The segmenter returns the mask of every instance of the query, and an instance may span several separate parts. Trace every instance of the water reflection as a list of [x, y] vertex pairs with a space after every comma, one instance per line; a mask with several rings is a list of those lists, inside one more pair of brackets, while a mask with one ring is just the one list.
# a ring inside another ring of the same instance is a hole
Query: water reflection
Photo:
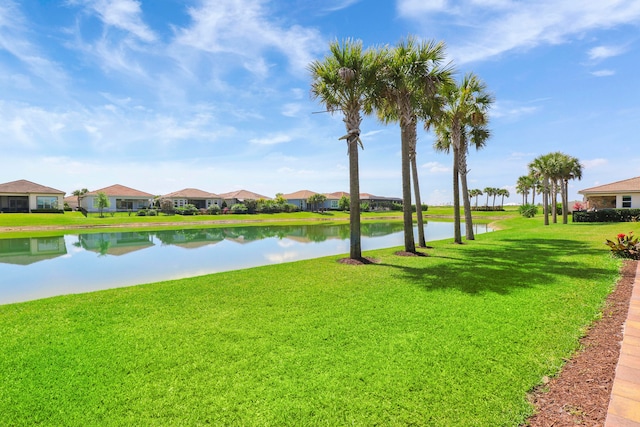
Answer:
[[[41, 298], [49, 296], [90, 291], [159, 281], [264, 265], [319, 257], [349, 252], [349, 224], [335, 225], [262, 226], [149, 231], [72, 234], [59, 237], [46, 237], [11, 239], [0, 239], [0, 304]], [[403, 225], [399, 223], [362, 224], [362, 249], [367, 250], [403, 245]], [[427, 223], [426, 228], [427, 241], [453, 237], [453, 223]], [[486, 225], [476, 226], [476, 234], [489, 231]]]

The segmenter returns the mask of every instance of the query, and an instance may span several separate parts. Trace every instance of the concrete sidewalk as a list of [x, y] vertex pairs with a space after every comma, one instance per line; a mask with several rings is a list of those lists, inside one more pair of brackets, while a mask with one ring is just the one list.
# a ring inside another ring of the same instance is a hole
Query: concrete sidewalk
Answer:
[[623, 340], [617, 366], [606, 420], [605, 427], [640, 427], [640, 263], [638, 263], [633, 290], [630, 302], [628, 315], [624, 328]]

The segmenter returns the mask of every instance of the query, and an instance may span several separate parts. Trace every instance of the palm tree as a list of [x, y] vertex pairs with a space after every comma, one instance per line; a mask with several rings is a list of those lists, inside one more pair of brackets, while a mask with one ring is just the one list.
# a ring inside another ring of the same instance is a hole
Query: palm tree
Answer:
[[78, 207], [79, 210], [81, 206], [81, 197], [88, 192], [88, 189], [84, 188], [80, 189], [78, 189], [73, 191], [72, 194], [73, 195], [77, 197]]
[[483, 194], [482, 190], [478, 189], [472, 189], [470, 190], [469, 191], [469, 196], [470, 198], [475, 197], [475, 207], [477, 210], [478, 202], [478, 196], [484, 195]]
[[528, 196], [532, 186], [532, 181], [530, 175], [525, 175], [519, 177], [516, 184], [516, 190], [517, 194], [522, 194], [522, 205], [528, 205]]
[[[441, 93], [443, 100], [443, 111], [436, 121], [428, 124], [435, 127], [437, 138], [435, 145], [436, 150], [446, 151], [453, 150], [454, 165], [453, 170], [454, 223], [454, 229], [458, 229], [460, 225], [460, 194], [459, 185], [461, 185], [462, 194], [467, 194], [467, 156], [470, 144], [479, 149], [483, 147], [490, 136], [490, 132], [486, 126], [488, 122], [488, 110], [493, 101], [493, 97], [486, 92], [486, 84], [473, 74], [469, 72], [462, 80], [459, 85], [443, 85]], [[467, 196], [463, 197], [466, 229], [466, 240], [474, 240], [470, 202]], [[461, 237], [455, 234], [454, 241], [461, 244]]]
[[563, 224], [568, 224], [568, 179], [576, 179], [580, 180], [582, 176], [582, 166], [577, 158], [562, 153], [562, 159], [560, 169], [560, 182], [561, 188], [562, 208]]
[[549, 199], [551, 191], [551, 180], [553, 173], [553, 160], [551, 154], [549, 154], [539, 156], [529, 163], [528, 167], [532, 175], [541, 182], [541, 192], [543, 199], [544, 225], [549, 225]]
[[[440, 86], [451, 80], [451, 68], [440, 66], [445, 57], [444, 44], [432, 42], [419, 43], [413, 38], [400, 41], [393, 49], [384, 51], [385, 63], [381, 75], [382, 89], [374, 103], [380, 119], [385, 122], [399, 122], [401, 131], [402, 190], [405, 252], [415, 252], [415, 243], [413, 233], [413, 218], [411, 206], [411, 170], [413, 165], [417, 215], [419, 230], [423, 230], [421, 206], [417, 181], [416, 152], [417, 124], [418, 116], [424, 120], [437, 112], [434, 100]], [[422, 247], [426, 245], [423, 235], [419, 242]]]
[[506, 189], [498, 189], [497, 194], [498, 195], [502, 197], [501, 203], [501, 207], [505, 206], [504, 205], [504, 197], [509, 197], [510, 195], [509, 191]]
[[362, 42], [348, 39], [341, 44], [335, 41], [330, 44], [330, 54], [321, 61], [313, 61], [309, 66], [313, 79], [311, 86], [311, 94], [314, 99], [319, 99], [330, 113], [341, 111], [346, 128], [347, 134], [338, 139], [346, 139], [349, 159], [350, 207], [350, 259], [362, 260], [360, 220], [358, 145], [363, 146], [360, 137], [361, 112], [369, 101], [370, 97], [374, 94], [377, 80], [376, 76], [380, 68], [380, 56], [377, 51], [371, 50], [363, 51]]

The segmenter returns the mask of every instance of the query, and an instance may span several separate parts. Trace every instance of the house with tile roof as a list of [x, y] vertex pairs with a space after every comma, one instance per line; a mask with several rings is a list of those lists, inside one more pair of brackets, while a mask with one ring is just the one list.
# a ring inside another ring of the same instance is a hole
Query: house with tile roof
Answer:
[[260, 194], [245, 190], [239, 190], [235, 191], [221, 194], [218, 196], [225, 202], [227, 207], [231, 207], [235, 204], [242, 203], [246, 200], [257, 200], [262, 199], [267, 200], [271, 200], [271, 198]]
[[297, 206], [301, 211], [305, 211], [312, 208], [310, 204], [308, 207], [307, 201], [310, 197], [319, 193], [314, 192], [309, 190], [301, 190], [293, 193], [283, 194], [282, 197], [286, 199], [288, 203]]
[[640, 208], [640, 177], [636, 177], [628, 179], [581, 190], [577, 192], [583, 196], [588, 209], [626, 208]]
[[88, 192], [80, 197], [80, 206], [90, 212], [95, 212], [99, 211], [97, 200], [98, 193], [105, 193], [110, 202], [110, 206], [104, 209], [105, 212], [128, 211], [136, 211], [150, 207], [153, 204], [155, 195], [118, 184], [117, 184], [108, 187]]
[[207, 209], [213, 205], [217, 205], [221, 207], [222, 203], [222, 199], [220, 195], [193, 188], [186, 188], [181, 190], [161, 196], [161, 198], [171, 200], [175, 208], [182, 207], [188, 204], [194, 205], [197, 209]]
[[39, 209], [62, 209], [65, 192], [26, 180], [19, 180], [0, 184], [0, 212], [27, 213]]

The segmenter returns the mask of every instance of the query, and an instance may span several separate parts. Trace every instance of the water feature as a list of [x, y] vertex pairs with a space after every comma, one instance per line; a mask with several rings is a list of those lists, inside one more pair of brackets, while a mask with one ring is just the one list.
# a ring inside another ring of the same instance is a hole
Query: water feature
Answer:
[[[0, 304], [24, 301], [65, 294], [85, 292], [166, 280], [345, 253], [349, 253], [349, 224], [335, 225], [263, 226], [174, 230], [69, 234], [65, 236], [0, 239]], [[362, 245], [363, 251], [403, 245], [402, 223], [374, 223], [362, 225]], [[427, 240], [438, 240], [453, 237], [453, 222], [429, 222], [425, 228]], [[476, 234], [491, 230], [485, 225], [476, 225]]]

